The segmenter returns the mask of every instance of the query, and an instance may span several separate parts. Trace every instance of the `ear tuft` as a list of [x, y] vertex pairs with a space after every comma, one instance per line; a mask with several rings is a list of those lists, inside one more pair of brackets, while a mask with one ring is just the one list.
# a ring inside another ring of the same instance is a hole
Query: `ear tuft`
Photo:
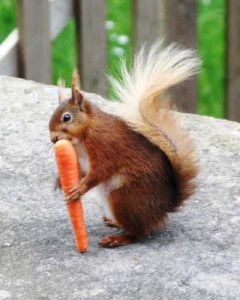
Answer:
[[64, 90], [65, 86], [65, 81], [61, 78], [59, 78], [57, 83], [58, 87], [58, 97], [59, 103], [60, 103], [66, 99], [67, 99], [67, 96]]
[[71, 85], [73, 89], [79, 89], [80, 91], [80, 77], [78, 72], [76, 68], [75, 68], [72, 73], [72, 81]]
[[79, 91], [81, 90], [72, 88], [72, 96], [70, 100], [70, 103], [73, 104], [78, 105], [80, 109], [83, 107], [83, 94]]
[[80, 91], [80, 83], [79, 74], [77, 70], [78, 69], [74, 69], [73, 73], [72, 74], [72, 82], [71, 86], [72, 92], [72, 96], [70, 100], [70, 103], [74, 104], [79, 105], [80, 109], [83, 107], [83, 95]]

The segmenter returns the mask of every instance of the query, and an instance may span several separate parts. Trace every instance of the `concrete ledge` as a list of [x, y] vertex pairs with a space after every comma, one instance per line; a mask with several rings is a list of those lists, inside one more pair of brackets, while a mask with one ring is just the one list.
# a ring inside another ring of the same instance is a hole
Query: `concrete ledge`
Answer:
[[169, 216], [169, 221], [164, 231], [155, 233], [140, 243], [116, 249], [100, 249], [97, 244], [100, 237], [118, 230], [104, 227], [99, 207], [92, 192], [84, 199], [85, 218], [90, 244], [88, 253], [81, 255], [75, 251], [73, 239], [61, 193], [55, 193], [52, 189], [56, 170], [48, 134], [48, 120], [57, 103], [57, 87], [42, 85], [33, 82], [7, 77], [0, 77], [0, 98], [1, 110], [0, 125], [1, 131], [0, 166], [0, 299], [154, 299], [197, 299], [240, 299], [240, 124], [223, 120], [193, 115], [182, 115], [185, 125], [194, 137], [198, 147], [201, 166], [198, 193], [187, 202], [183, 210]]

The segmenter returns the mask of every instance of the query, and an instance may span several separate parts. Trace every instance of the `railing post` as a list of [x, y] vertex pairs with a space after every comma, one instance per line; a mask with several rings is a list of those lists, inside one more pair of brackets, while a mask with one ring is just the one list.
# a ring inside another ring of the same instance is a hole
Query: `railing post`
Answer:
[[106, 31], [105, 27], [106, 17], [106, 7], [105, 0], [75, 0], [76, 25], [77, 45], [77, 52], [78, 68], [80, 75], [81, 86], [84, 90], [98, 93], [102, 95], [106, 95], [107, 85], [107, 79], [106, 75], [107, 69], [106, 58]]
[[132, 0], [132, 9], [133, 31], [133, 45], [135, 49], [139, 49], [144, 43], [150, 45], [159, 38], [160, 38], [163, 31], [163, 0], [148, 0], [150, 1], [142, 0]]
[[[186, 47], [196, 49], [196, 10], [197, 0], [183, 0], [179, 1], [175, 0], [165, 0], [166, 18], [166, 33], [168, 42], [175, 42]], [[196, 112], [196, 79], [191, 79], [190, 81], [186, 82], [172, 90], [172, 99], [180, 109], [186, 112]]]
[[21, 75], [28, 79], [46, 83], [51, 83], [51, 56], [50, 33], [49, 8], [49, 0], [17, 0], [18, 19], [20, 55]]
[[226, 3], [226, 59], [226, 69], [225, 92], [225, 115], [228, 119], [240, 122], [240, 17], [240, 1], [228, 0]]

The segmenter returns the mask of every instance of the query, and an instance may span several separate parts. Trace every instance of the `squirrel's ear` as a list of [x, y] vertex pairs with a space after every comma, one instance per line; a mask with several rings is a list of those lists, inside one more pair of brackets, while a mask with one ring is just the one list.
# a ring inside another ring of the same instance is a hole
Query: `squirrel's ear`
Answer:
[[78, 105], [80, 109], [83, 107], [83, 94], [79, 91], [81, 90], [74, 88], [72, 85], [72, 96], [69, 101], [72, 104]]

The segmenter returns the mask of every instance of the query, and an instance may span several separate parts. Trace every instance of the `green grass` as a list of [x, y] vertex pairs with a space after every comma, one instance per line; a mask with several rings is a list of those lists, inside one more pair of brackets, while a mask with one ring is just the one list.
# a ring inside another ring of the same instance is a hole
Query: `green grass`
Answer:
[[[198, 78], [197, 92], [198, 98], [198, 113], [219, 117], [223, 117], [224, 89], [224, 15], [224, 4], [225, 0], [198, 0], [198, 15], [197, 19], [198, 31], [198, 37], [197, 41], [198, 47], [198, 51], [203, 63], [202, 70]], [[131, 53], [131, 9], [129, 0], [106, 0], [107, 4], [107, 36], [108, 50], [107, 54], [108, 62], [108, 74], [115, 74], [117, 71], [117, 67], [121, 53], [125, 55], [129, 64]], [[52, 43], [52, 54], [53, 74], [52, 81], [56, 84], [58, 77], [64, 77], [69, 86], [72, 70], [76, 65], [76, 47], [74, 37], [74, 22], [70, 21], [58, 37]], [[16, 25], [16, 0], [0, 0], [0, 43], [7, 36]], [[109, 89], [109, 96], [113, 92]]]
[[69, 86], [71, 81], [72, 71], [76, 66], [76, 54], [75, 29], [74, 22], [72, 19], [63, 30], [59, 36], [52, 42], [52, 80], [55, 85], [60, 77], [66, 81], [66, 85]]

